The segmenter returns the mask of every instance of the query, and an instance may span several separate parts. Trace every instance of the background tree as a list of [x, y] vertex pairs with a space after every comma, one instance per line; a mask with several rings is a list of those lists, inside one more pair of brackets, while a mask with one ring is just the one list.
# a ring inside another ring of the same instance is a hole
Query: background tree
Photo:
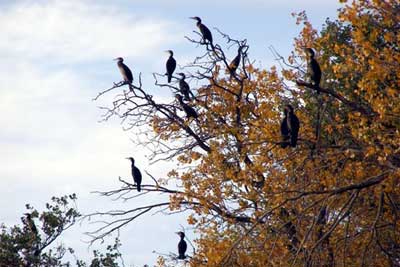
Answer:
[[[53, 197], [50, 202], [46, 204], [46, 210], [40, 212], [27, 203], [26, 207], [27, 211], [21, 219], [22, 225], [17, 225], [10, 227], [0, 224], [0, 266], [15, 267], [27, 267], [46, 266], [51, 267], [72, 266], [85, 267], [83, 266], [98, 267], [118, 267], [122, 256], [119, 252], [120, 243], [116, 238], [115, 245], [107, 247], [107, 252], [103, 253], [97, 250], [93, 251], [93, 257], [89, 264], [82, 260], [76, 258], [74, 250], [66, 247], [62, 244], [54, 245], [54, 243], [65, 231], [73, 226], [81, 215], [77, 211], [74, 206], [77, 195], [73, 194], [60, 197]], [[65, 259], [68, 252], [77, 259], [73, 263]]]
[[[187, 261], [193, 266], [394, 266], [400, 265], [400, 244], [398, 227], [400, 158], [400, 111], [399, 50], [400, 4], [396, 0], [383, 1], [359, 1], [346, 5], [338, 12], [338, 20], [327, 20], [320, 32], [313, 28], [304, 11], [296, 15], [298, 24], [304, 25], [299, 37], [295, 39], [295, 49], [286, 61], [272, 48], [282, 68], [280, 75], [276, 67], [267, 70], [254, 67], [248, 56], [249, 45], [246, 40], [236, 40], [216, 30], [231, 50], [224, 48], [214, 39], [212, 44], [201, 42], [201, 35], [188, 39], [205, 52], [183, 69], [192, 84], [201, 85], [195, 91], [195, 99], [186, 102], [199, 114], [195, 119], [185, 115], [181, 104], [172, 95], [169, 103], [162, 102], [143, 88], [140, 75], [137, 85], [132, 85], [133, 90], [121, 91], [119, 83], [98, 95], [118, 90], [117, 96], [111, 107], [106, 107], [105, 120], [116, 115], [123, 119], [128, 130], [134, 131], [140, 138], [138, 144], [153, 148], [152, 161], [175, 159], [178, 166], [169, 172], [167, 178], [153, 178], [153, 184], [142, 184], [142, 193], [137, 195], [131, 182], [121, 178], [122, 188], [100, 193], [106, 196], [118, 196], [126, 200], [137, 196], [151, 198], [151, 194], [160, 192], [169, 196], [166, 201], [126, 210], [89, 214], [111, 217], [101, 228], [92, 233], [95, 241], [102, 238], [151, 210], [169, 208], [171, 212], [192, 211], [187, 221], [194, 226], [198, 234], [196, 250]], [[288, 104], [292, 105], [301, 123], [297, 148], [281, 148], [280, 126], [283, 108]], [[320, 87], [311, 82], [307, 74], [306, 48], [312, 48], [316, 51], [315, 57], [323, 70]], [[164, 90], [169, 87], [173, 95], [180, 90], [177, 86], [158, 82], [160, 74], [154, 74], [155, 84]], [[235, 55], [241, 50], [239, 67], [233, 71], [229, 64]], [[147, 134], [150, 126], [154, 134]], [[168, 264], [161, 260], [160, 265]]]

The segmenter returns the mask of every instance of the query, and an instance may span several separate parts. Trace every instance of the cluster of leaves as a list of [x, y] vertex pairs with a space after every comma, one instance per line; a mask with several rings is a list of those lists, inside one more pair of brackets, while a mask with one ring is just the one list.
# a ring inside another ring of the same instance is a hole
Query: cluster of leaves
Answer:
[[[76, 258], [74, 250], [71, 248], [66, 248], [62, 243], [54, 246], [54, 242], [68, 229], [74, 225], [79, 217], [81, 216], [74, 207], [76, 194], [59, 197], [53, 197], [50, 203], [46, 203], [46, 210], [41, 213], [28, 204], [26, 206], [27, 211], [21, 219], [23, 225], [17, 225], [10, 227], [0, 224], [0, 266], [15, 267], [19, 266], [28, 267], [42, 266], [55, 267], [63, 267], [73, 266], [65, 257], [68, 252]], [[117, 238], [115, 244], [107, 247], [107, 253], [102, 253], [96, 250], [92, 252], [94, 253], [90, 265], [81, 260], [76, 259], [75, 266], [82, 267], [88, 266], [93, 267], [116, 267], [120, 266], [118, 263], [121, 257], [119, 250], [120, 244]]]
[[[175, 159], [180, 163], [176, 169], [170, 171], [167, 179], [153, 179], [154, 184], [143, 184], [141, 197], [158, 191], [170, 195], [169, 201], [121, 212], [100, 214], [125, 217], [107, 223], [98, 234], [99, 239], [152, 209], [169, 207], [173, 211], [192, 210], [188, 222], [196, 227], [199, 234], [196, 253], [188, 260], [192, 266], [329, 266], [344, 265], [394, 266], [400, 264], [399, 206], [400, 202], [399, 182], [400, 174], [400, 46], [400, 4], [397, 0], [379, 1], [362, 0], [347, 4], [340, 10], [336, 21], [327, 20], [321, 32], [313, 28], [304, 12], [296, 14], [298, 24], [304, 25], [299, 37], [295, 39], [295, 49], [288, 59], [278, 58], [283, 69], [280, 76], [276, 67], [266, 70], [257, 68], [248, 60], [246, 40], [237, 41], [222, 33], [223, 38], [242, 51], [240, 68], [233, 75], [224, 49], [218, 44], [211, 45], [187, 38], [207, 51], [184, 69], [191, 73], [188, 77], [204, 85], [196, 90], [196, 98], [190, 103], [200, 115], [196, 120], [185, 119], [178, 102], [159, 103], [139, 85], [133, 85], [133, 90], [120, 94], [108, 110], [106, 118], [117, 114], [127, 122], [131, 130], [143, 131], [150, 124], [155, 132], [144, 144], [155, 147], [153, 157], [160, 159]], [[295, 107], [301, 124], [297, 148], [282, 149], [279, 144], [280, 140], [279, 126], [282, 118], [282, 107], [289, 103]], [[318, 89], [307, 78], [305, 47], [313, 47], [317, 52], [317, 58], [323, 72], [321, 85]], [[122, 180], [123, 188], [102, 193], [107, 196], [119, 194], [125, 198], [134, 193], [132, 185]], [[170, 180], [180, 181], [177, 189], [167, 188]], [[156, 78], [156, 85], [170, 88], [173, 92], [179, 89], [172, 85], [160, 84]]]

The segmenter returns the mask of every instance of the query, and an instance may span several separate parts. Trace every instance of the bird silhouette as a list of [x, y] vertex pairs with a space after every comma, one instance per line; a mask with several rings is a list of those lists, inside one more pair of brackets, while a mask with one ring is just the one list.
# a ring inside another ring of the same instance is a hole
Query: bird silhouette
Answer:
[[178, 232], [176, 233], [180, 236], [180, 240], [178, 244], [178, 259], [184, 259], [186, 258], [185, 254], [187, 249], [187, 244], [185, 240], [184, 241], [185, 235], [183, 232]]
[[193, 19], [197, 21], [196, 25], [199, 29], [201, 34], [202, 34], [203, 39], [203, 43], [206, 43], [207, 40], [212, 46], [213, 44], [213, 40], [212, 35], [209, 29], [203, 24], [202, 23], [200, 18], [198, 17], [191, 17], [191, 19]]
[[118, 57], [118, 58], [113, 59], [117, 61], [117, 65], [121, 73], [123, 78], [126, 83], [131, 84], [133, 81], [133, 76], [131, 70], [123, 63], [123, 59], [122, 57]]
[[166, 63], [166, 74], [168, 78], [168, 83], [170, 83], [172, 79], [172, 75], [175, 70], [176, 66], [176, 61], [173, 57], [173, 52], [174, 51], [170, 50], [165, 51], [170, 54], [170, 55]]
[[139, 169], [135, 166], [135, 162], [134, 158], [130, 157], [126, 159], [129, 159], [131, 162], [131, 171], [134, 182], [135, 183], [137, 187], [137, 191], [140, 192], [141, 190], [142, 175]]
[[192, 100], [191, 97], [194, 98], [196, 98], [195, 97], [191, 91], [189, 85], [185, 80], [186, 77], [184, 73], [176, 73], [182, 77], [179, 80], [179, 88], [181, 93], [184, 97], [186, 101], [190, 101]]
[[239, 66], [241, 58], [241, 47], [239, 47], [237, 56], [233, 59], [229, 65], [229, 66], [231, 77], [233, 76]]
[[315, 53], [313, 49], [311, 48], [306, 48], [306, 53], [308, 56], [308, 71], [310, 78], [312, 82], [317, 88], [317, 94], [321, 93], [320, 92], [319, 88], [321, 79], [321, 75], [322, 75], [320, 66], [315, 58]]
[[197, 113], [192, 107], [187, 104], [183, 102], [183, 97], [179, 94], [174, 95], [179, 102], [187, 116], [187, 118], [191, 118], [190, 117], [197, 119], [195, 118], [198, 118], [198, 114]]
[[38, 235], [38, 231], [36, 226], [32, 218], [32, 215], [29, 213], [24, 213], [25, 217], [26, 215], [26, 219], [25, 221], [28, 228], [32, 233], [33, 234], [36, 236]]
[[290, 136], [290, 146], [292, 147], [296, 147], [297, 143], [299, 129], [300, 127], [300, 123], [298, 117], [294, 114], [294, 110], [292, 106], [290, 105], [288, 105], [286, 106], [288, 115], [287, 116], [287, 123]]

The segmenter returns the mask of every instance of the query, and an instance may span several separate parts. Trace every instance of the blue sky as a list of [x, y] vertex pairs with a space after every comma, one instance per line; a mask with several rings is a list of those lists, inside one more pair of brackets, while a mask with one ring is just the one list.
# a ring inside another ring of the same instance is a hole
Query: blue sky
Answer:
[[[107, 102], [110, 98], [97, 102], [90, 101], [99, 91], [107, 88], [121, 79], [113, 58], [123, 56], [135, 75], [142, 71], [146, 85], [153, 94], [166, 97], [171, 94], [153, 87], [151, 72], [164, 72], [167, 55], [162, 51], [173, 48], [178, 64], [188, 62], [202, 51], [183, 39], [185, 35], [194, 36], [195, 22], [187, 17], [199, 16], [210, 29], [216, 27], [238, 39], [247, 38], [250, 45], [250, 56], [259, 66], [268, 67], [275, 63], [268, 46], [273, 45], [282, 55], [287, 56], [291, 50], [293, 41], [300, 29], [290, 12], [306, 10], [313, 24], [320, 27], [327, 17], [334, 18], [339, 5], [336, 0], [309, 0], [297, 1], [287, 0], [189, 1], [99, 0], [8, 1], [0, 0], [0, 89], [0, 163], [0, 176], [4, 184], [0, 189], [1, 222], [8, 224], [18, 223], [26, 203], [31, 203], [39, 209], [54, 195], [78, 193], [78, 209], [83, 213], [121, 207], [134, 207], [137, 203], [119, 203], [93, 195], [90, 191], [111, 189], [118, 186], [118, 176], [130, 178], [128, 156], [135, 156], [140, 168], [161, 177], [165, 176], [166, 164], [150, 165], [143, 149], [137, 147], [130, 141], [131, 135], [121, 129], [120, 121], [112, 120], [106, 123], [97, 123], [101, 118], [101, 111], [96, 107]], [[183, 216], [154, 215], [141, 218], [122, 230], [121, 237], [126, 265], [141, 266], [145, 263], [154, 264], [156, 256], [152, 251], [167, 253], [175, 251], [178, 238], [174, 233], [185, 223]], [[90, 226], [83, 224], [68, 232], [62, 241], [75, 248], [79, 256], [87, 257], [88, 251], [83, 234]], [[232, 49], [228, 54], [233, 57], [236, 51]], [[221, 41], [214, 32], [217, 43]]]

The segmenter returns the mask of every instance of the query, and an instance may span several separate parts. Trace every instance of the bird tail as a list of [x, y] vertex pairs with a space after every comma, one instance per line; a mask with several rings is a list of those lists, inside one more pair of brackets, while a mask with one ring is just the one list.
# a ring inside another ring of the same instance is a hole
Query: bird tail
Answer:
[[168, 75], [168, 83], [170, 83], [172, 79], [172, 75]]
[[141, 185], [139, 184], [137, 184], [137, 191], [140, 192], [141, 190]]

